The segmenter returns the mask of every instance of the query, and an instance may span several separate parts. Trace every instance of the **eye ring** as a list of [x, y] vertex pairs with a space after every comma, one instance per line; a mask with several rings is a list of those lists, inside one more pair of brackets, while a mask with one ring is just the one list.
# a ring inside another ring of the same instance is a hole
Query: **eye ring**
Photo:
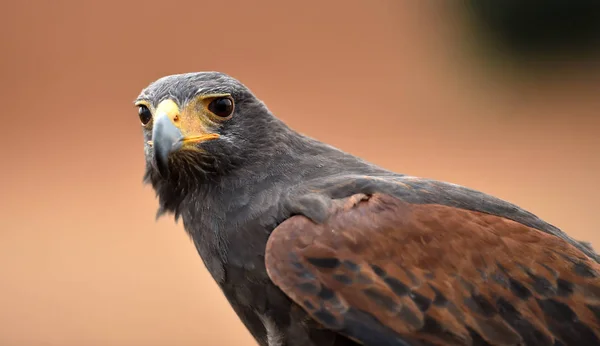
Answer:
[[152, 114], [148, 107], [144, 105], [139, 105], [138, 108], [138, 114], [141, 122], [143, 126], [146, 126], [152, 119]]
[[222, 97], [218, 97], [211, 100], [207, 107], [210, 112], [219, 118], [224, 119], [231, 117], [234, 111], [235, 106], [233, 99], [229, 96]]

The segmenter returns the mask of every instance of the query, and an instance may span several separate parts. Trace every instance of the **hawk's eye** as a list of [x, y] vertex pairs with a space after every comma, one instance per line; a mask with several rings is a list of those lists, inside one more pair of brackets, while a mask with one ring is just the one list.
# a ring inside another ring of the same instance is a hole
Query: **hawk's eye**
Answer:
[[149, 109], [144, 105], [140, 105], [138, 108], [138, 112], [140, 120], [144, 126], [148, 124], [151, 120], [152, 119], [152, 115]]
[[208, 110], [214, 114], [219, 117], [226, 118], [230, 116], [233, 112], [234, 107], [233, 100], [229, 97], [219, 97], [211, 101], [208, 106]]

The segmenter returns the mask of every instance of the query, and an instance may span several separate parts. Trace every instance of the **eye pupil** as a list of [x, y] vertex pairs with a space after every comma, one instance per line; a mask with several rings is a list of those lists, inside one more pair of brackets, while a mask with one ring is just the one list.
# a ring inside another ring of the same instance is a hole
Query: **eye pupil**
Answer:
[[209, 104], [208, 108], [211, 112], [220, 117], [228, 117], [232, 114], [233, 110], [233, 102], [230, 98], [226, 97], [216, 98]]
[[150, 111], [146, 106], [142, 105], [140, 105], [138, 110], [140, 121], [141, 121], [143, 125], [147, 125], [150, 121], [152, 119], [152, 115]]

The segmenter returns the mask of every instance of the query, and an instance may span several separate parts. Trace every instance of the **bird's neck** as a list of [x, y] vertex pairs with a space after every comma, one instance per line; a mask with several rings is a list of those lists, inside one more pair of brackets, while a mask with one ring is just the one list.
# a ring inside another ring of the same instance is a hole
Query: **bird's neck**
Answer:
[[183, 208], [195, 208], [201, 205], [214, 205], [213, 210], [233, 210], [246, 208], [245, 201], [232, 196], [259, 196], [268, 193], [276, 194], [291, 186], [297, 186], [307, 181], [321, 177], [345, 173], [362, 173], [383, 172], [384, 170], [336, 148], [296, 132], [275, 117], [270, 123], [270, 131], [266, 131], [273, 137], [263, 141], [263, 146], [255, 148], [252, 155], [243, 164], [222, 175], [217, 176], [209, 180], [196, 179], [193, 185], [183, 186], [178, 182], [153, 181], [152, 184], [159, 198], [160, 208], [158, 214], [173, 213], [177, 219]]

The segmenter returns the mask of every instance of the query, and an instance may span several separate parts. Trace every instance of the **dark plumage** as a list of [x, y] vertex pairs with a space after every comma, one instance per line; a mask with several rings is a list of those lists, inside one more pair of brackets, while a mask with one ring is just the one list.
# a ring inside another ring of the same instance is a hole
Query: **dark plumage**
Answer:
[[515, 205], [465, 187], [391, 172], [293, 131], [270, 113], [266, 106], [238, 81], [222, 73], [208, 72], [168, 76], [152, 82], [136, 100], [144, 126], [147, 182], [156, 190], [160, 205], [159, 214], [171, 213], [182, 220], [203, 261], [240, 318], [260, 345], [310, 346], [375, 345], [600, 345], [600, 258], [589, 245], [575, 241], [555, 227]]

